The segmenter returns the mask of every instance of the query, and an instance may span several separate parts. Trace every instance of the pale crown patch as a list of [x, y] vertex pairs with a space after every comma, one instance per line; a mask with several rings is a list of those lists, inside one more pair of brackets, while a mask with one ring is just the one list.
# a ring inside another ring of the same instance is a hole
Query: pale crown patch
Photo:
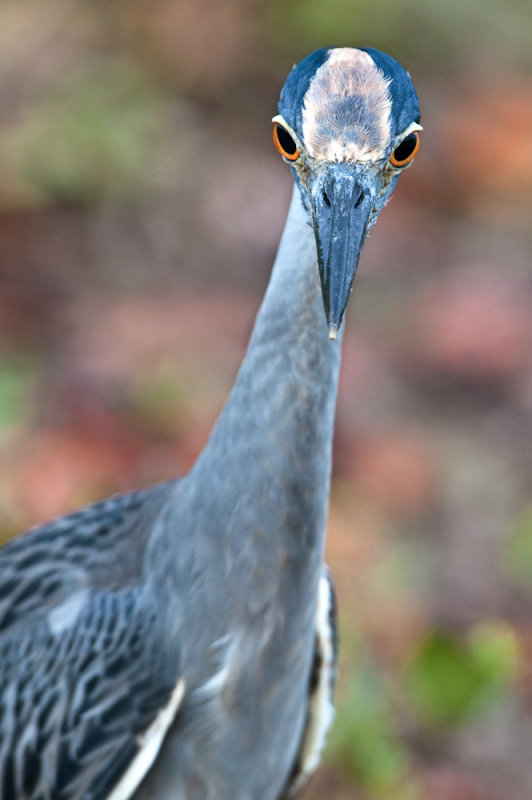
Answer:
[[389, 82], [367, 52], [353, 48], [339, 48], [332, 51], [328, 59], [316, 72], [304, 97], [303, 116], [303, 140], [308, 154], [317, 160], [340, 161], [354, 160], [361, 161], [372, 161], [384, 157], [390, 138], [390, 115], [392, 102], [388, 90]]

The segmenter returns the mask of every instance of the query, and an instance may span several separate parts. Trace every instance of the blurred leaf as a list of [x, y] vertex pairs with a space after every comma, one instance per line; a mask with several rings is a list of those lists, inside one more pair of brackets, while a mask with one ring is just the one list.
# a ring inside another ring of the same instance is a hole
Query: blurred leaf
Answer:
[[477, 673], [464, 648], [459, 642], [444, 632], [437, 631], [430, 634], [422, 644], [409, 666], [407, 674], [407, 688], [417, 710], [426, 721], [437, 724], [449, 724], [461, 719], [469, 706], [476, 689]]
[[528, 508], [518, 520], [513, 531], [505, 544], [504, 561], [506, 568], [515, 582], [529, 588], [532, 583], [532, 508]]
[[0, 434], [4, 434], [10, 429], [27, 421], [30, 411], [28, 400], [28, 394], [31, 387], [31, 376], [27, 370], [20, 366], [7, 362], [0, 362]]
[[346, 694], [338, 700], [336, 719], [329, 738], [328, 752], [335, 762], [355, 778], [356, 782], [372, 793], [373, 797], [415, 800], [416, 794], [409, 781], [410, 759], [408, 752], [395, 731], [393, 712], [387, 697], [384, 681], [366, 657], [358, 658], [359, 665], [350, 678]]
[[143, 74], [119, 60], [108, 60], [92, 71], [68, 77], [34, 109], [29, 118], [14, 134], [11, 145], [12, 155], [20, 176], [43, 196], [65, 201], [94, 200], [110, 192], [128, 196], [137, 188], [145, 171], [145, 164], [162, 133], [164, 116], [161, 102], [156, 91]]
[[515, 672], [517, 651], [515, 638], [509, 626], [502, 623], [485, 623], [474, 630], [467, 642], [441, 630], [432, 631], [424, 640], [407, 667], [405, 675], [405, 685], [411, 704], [425, 723], [434, 726], [450, 726], [455, 725], [483, 712], [500, 700]]
[[470, 647], [472, 655], [483, 675], [484, 681], [484, 688], [488, 690], [488, 699], [494, 697], [498, 688], [504, 689], [516, 675], [519, 655], [516, 635], [513, 629], [509, 624], [502, 621], [487, 621], [475, 627], [470, 637]]

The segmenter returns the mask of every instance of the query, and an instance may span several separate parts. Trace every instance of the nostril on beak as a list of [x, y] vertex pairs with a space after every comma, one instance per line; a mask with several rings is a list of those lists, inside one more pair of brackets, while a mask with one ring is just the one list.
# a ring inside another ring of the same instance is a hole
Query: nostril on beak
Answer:
[[357, 186], [356, 186], [354, 191], [353, 196], [354, 201], [353, 208], [358, 208], [361, 204], [363, 200], [364, 196], [364, 192]]
[[365, 193], [359, 182], [353, 176], [343, 174], [337, 175], [333, 174], [321, 183], [321, 202], [325, 208], [331, 209], [335, 203], [343, 197], [345, 202], [351, 205], [351, 209], [357, 209], [364, 202]]

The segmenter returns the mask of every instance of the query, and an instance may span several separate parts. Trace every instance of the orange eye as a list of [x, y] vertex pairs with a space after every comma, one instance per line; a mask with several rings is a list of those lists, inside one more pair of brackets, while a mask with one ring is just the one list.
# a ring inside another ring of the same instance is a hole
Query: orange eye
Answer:
[[276, 148], [283, 157], [289, 161], [294, 162], [301, 156], [294, 140], [287, 130], [278, 122], [274, 122], [273, 133], [273, 141]]
[[407, 166], [413, 159], [419, 150], [420, 142], [420, 136], [418, 131], [413, 131], [407, 135], [391, 154], [390, 159], [391, 164], [395, 167], [400, 168]]

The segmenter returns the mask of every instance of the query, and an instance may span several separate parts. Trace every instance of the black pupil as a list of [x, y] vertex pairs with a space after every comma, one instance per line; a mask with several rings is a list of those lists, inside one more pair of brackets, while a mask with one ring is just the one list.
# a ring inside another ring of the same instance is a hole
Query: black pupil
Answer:
[[285, 152], [289, 155], [293, 155], [297, 152], [297, 148], [296, 144], [288, 132], [282, 126], [278, 125], [277, 132], [278, 140], [284, 152]]
[[405, 138], [397, 147], [394, 152], [394, 157], [397, 161], [401, 162], [409, 158], [409, 157], [413, 152], [416, 146], [417, 142], [417, 135], [414, 133], [409, 133]]

